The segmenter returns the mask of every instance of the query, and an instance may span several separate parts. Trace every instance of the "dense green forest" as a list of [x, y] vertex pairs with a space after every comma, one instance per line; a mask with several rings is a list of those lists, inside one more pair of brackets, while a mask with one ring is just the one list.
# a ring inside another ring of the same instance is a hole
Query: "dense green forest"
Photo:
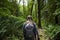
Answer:
[[[46, 39], [49, 40], [60, 40], [60, 0], [0, 0], [0, 40], [23, 40], [24, 38], [23, 37], [22, 28], [23, 24], [26, 20], [27, 15], [32, 15], [34, 23], [35, 21], [37, 25], [37, 28], [42, 30], [43, 28], [44, 30], [45, 37], [43, 38], [46, 38], [43, 40], [47, 40]], [[41, 39], [41, 34], [40, 37]]]

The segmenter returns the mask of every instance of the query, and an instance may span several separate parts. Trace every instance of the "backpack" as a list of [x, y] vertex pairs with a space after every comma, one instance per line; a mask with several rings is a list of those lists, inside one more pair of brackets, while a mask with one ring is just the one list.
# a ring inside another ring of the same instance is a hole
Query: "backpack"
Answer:
[[33, 23], [28, 23], [25, 25], [26, 37], [34, 37], [34, 32], [33, 31], [34, 27]]

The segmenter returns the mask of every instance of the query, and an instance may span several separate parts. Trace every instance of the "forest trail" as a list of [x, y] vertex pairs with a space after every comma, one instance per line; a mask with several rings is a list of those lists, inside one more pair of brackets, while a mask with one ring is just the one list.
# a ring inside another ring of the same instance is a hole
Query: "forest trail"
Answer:
[[39, 33], [40, 40], [48, 40], [48, 38], [46, 38], [45, 30], [46, 31], [45, 29], [38, 29], [38, 33]]

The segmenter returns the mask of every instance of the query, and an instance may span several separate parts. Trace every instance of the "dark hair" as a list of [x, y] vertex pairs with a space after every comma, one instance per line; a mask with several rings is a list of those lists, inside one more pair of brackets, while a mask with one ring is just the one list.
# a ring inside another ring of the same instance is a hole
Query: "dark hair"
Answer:
[[28, 15], [27, 18], [27, 20], [32, 20], [32, 16], [30, 15]]

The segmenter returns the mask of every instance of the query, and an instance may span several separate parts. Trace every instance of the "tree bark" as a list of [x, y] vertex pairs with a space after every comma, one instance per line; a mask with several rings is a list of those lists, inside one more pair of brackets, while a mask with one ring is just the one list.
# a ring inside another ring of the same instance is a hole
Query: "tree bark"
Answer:
[[41, 13], [40, 15], [41, 11], [41, 7], [40, 2], [42, 0], [37, 0], [38, 4], [38, 27], [41, 28], [42, 28], [41, 23]]
[[34, 4], [34, 0], [32, 0], [31, 10], [31, 14], [29, 15], [32, 15], [33, 6]]

